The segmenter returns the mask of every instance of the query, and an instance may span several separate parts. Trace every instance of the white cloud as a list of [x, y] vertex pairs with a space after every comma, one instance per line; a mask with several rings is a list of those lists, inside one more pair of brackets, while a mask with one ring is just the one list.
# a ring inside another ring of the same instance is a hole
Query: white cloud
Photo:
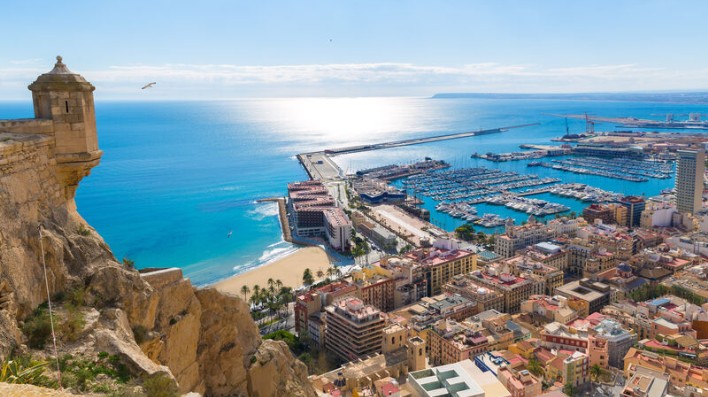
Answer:
[[[98, 70], [85, 70], [80, 73], [98, 87], [103, 97], [140, 95], [136, 88], [149, 81], [157, 81], [158, 85], [150, 95], [187, 98], [196, 97], [295, 95], [428, 95], [439, 91], [476, 92], [569, 92], [689, 89], [708, 88], [708, 70], [668, 70], [631, 64], [544, 68], [533, 65], [506, 65], [490, 62], [455, 66], [421, 65], [406, 63], [370, 63], [275, 65], [270, 66], [211, 64], [120, 65]], [[0, 66], [0, 85], [13, 92], [12, 87], [24, 87], [43, 71], [33, 65], [34, 60], [13, 61], [6, 67]]]

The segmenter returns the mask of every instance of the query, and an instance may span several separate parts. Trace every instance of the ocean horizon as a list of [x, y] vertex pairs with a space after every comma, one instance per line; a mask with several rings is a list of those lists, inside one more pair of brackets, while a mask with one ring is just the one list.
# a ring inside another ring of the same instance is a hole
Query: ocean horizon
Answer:
[[[565, 120], [550, 114], [587, 112], [599, 116], [661, 119], [660, 113], [706, 112], [706, 105], [646, 102], [586, 100], [384, 97], [359, 98], [291, 98], [194, 101], [95, 101], [99, 144], [104, 153], [101, 163], [80, 185], [76, 199], [80, 214], [104, 237], [118, 259], [128, 257], [139, 267], [180, 267], [196, 285], [206, 285], [272, 261], [298, 249], [282, 239], [275, 203], [257, 203], [258, 199], [286, 195], [286, 183], [308, 179], [295, 157], [297, 153], [354, 145], [532, 123], [539, 125], [483, 136], [339, 156], [333, 159], [347, 172], [388, 164], [416, 161], [429, 157], [450, 162], [455, 167], [486, 167], [558, 177], [564, 182], [580, 182], [620, 193], [651, 196], [673, 186], [673, 178], [637, 183], [596, 176], [572, 174], [550, 169], [527, 169], [525, 161], [498, 163], [469, 158], [472, 153], [519, 151], [522, 143], [551, 144], [550, 139], [565, 134]], [[0, 101], [0, 119], [33, 117], [31, 101]], [[578, 213], [589, 203], [546, 195], [533, 196], [566, 205]], [[500, 207], [478, 207], [480, 211], [512, 216], [518, 224], [529, 216]], [[464, 222], [434, 213], [434, 221], [449, 231]], [[585, 131], [584, 120], [567, 120], [571, 134]], [[596, 131], [617, 130], [614, 125], [597, 123]]]

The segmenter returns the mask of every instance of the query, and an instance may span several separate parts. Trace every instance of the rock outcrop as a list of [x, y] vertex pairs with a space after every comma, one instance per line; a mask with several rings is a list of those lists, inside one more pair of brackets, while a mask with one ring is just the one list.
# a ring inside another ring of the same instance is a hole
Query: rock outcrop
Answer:
[[60, 60], [53, 71], [41, 76], [32, 86], [37, 120], [0, 120], [0, 359], [5, 359], [15, 347], [25, 343], [21, 328], [22, 321], [47, 299], [47, 284], [50, 297], [73, 288], [85, 291], [85, 304], [98, 311], [79, 342], [96, 351], [104, 351], [120, 356], [136, 377], [146, 377], [162, 373], [178, 383], [180, 392], [196, 391], [208, 396], [316, 396], [308, 382], [305, 365], [294, 358], [283, 342], [262, 341], [245, 303], [236, 297], [225, 296], [212, 289], [196, 289], [176, 269], [142, 275], [118, 263], [107, 245], [77, 212], [73, 195], [80, 180], [97, 164], [101, 154], [97, 147], [93, 114], [93, 87], [80, 76], [69, 72]]

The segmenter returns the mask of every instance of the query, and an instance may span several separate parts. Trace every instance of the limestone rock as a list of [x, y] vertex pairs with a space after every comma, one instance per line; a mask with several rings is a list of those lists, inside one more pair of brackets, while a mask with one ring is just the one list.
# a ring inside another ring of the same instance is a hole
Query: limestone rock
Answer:
[[0, 382], [0, 396], [7, 397], [73, 397], [76, 395], [67, 392], [30, 385], [20, 384], [9, 384]]
[[281, 396], [306, 397], [316, 396], [315, 391], [308, 387], [303, 387], [303, 384], [307, 384], [307, 369], [304, 363], [295, 360], [284, 341], [265, 340], [259, 347], [255, 355], [256, 360], [250, 367], [248, 371], [248, 388], [249, 396], [254, 397]]
[[250, 314], [247, 306], [244, 302], [237, 298], [226, 296], [213, 289], [197, 290], [196, 294], [202, 308], [201, 331], [202, 336], [198, 351], [198, 360], [203, 379], [210, 396], [247, 396], [247, 369], [250, 364], [250, 357], [255, 353], [261, 341], [257, 326], [250, 319]]

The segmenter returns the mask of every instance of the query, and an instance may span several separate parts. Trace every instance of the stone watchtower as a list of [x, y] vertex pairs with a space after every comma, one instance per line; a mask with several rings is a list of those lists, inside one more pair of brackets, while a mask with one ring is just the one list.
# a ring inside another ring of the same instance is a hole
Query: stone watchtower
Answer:
[[408, 353], [408, 371], [410, 372], [419, 371], [427, 368], [426, 363], [426, 341], [418, 336], [416, 336], [409, 339], [407, 343]]
[[81, 179], [89, 174], [90, 170], [99, 163], [102, 153], [98, 146], [93, 94], [95, 87], [78, 74], [71, 72], [62, 61], [62, 56], [57, 56], [57, 62], [50, 72], [40, 75], [28, 88], [32, 91], [35, 119], [46, 120], [51, 120], [52, 124], [51, 132], [47, 131], [47, 135], [54, 135], [54, 152], [59, 176], [65, 187], [65, 195], [67, 199], [73, 199], [78, 184]]

